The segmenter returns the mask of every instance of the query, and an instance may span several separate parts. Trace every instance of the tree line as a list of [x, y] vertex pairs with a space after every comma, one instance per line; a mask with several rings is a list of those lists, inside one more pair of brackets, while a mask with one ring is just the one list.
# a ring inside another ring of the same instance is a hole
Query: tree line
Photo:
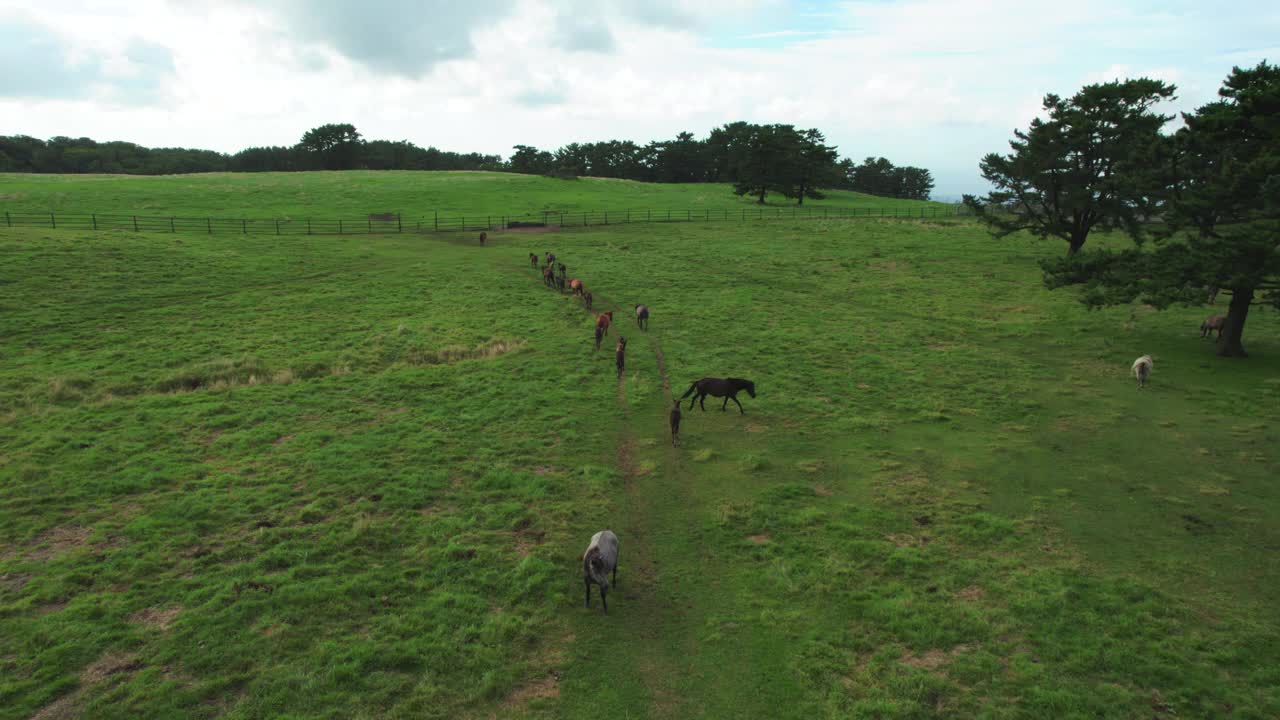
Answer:
[[[1008, 154], [990, 153], [979, 162], [982, 175], [994, 188], [984, 199], [966, 195], [965, 201], [998, 237], [1024, 231], [1039, 238], [1059, 238], [1067, 243], [1066, 257], [1041, 263], [1048, 287], [1083, 286], [1081, 300], [1092, 308], [1138, 301], [1160, 308], [1175, 304], [1204, 304], [1221, 288], [1230, 294], [1228, 314], [1219, 339], [1218, 355], [1244, 357], [1243, 331], [1250, 308], [1258, 303], [1280, 308], [1280, 69], [1264, 61], [1251, 69], [1234, 68], [1218, 91], [1219, 99], [1181, 116], [1182, 126], [1170, 134], [1164, 128], [1174, 117], [1157, 112], [1157, 105], [1174, 97], [1176, 87], [1147, 77], [1087, 86], [1070, 98], [1047, 94], [1043, 103], [1044, 117], [1032, 121], [1026, 130], [1016, 130]], [[1134, 247], [1120, 250], [1083, 248], [1093, 231], [1122, 232], [1134, 241]]]
[[821, 189], [844, 189], [890, 197], [928, 199], [934, 184], [928, 169], [896, 166], [883, 157], [869, 157], [860, 164], [839, 156], [820, 131], [787, 125], [734, 122], [712, 130], [704, 141], [685, 131], [675, 138], [641, 145], [631, 141], [571, 143], [552, 152], [518, 144], [508, 161], [497, 155], [452, 152], [420, 147], [407, 141], [366, 140], [352, 124], [329, 124], [308, 130], [294, 146], [250, 147], [233, 154], [186, 148], [149, 148], [126, 142], [97, 142], [88, 138], [56, 137], [46, 141], [26, 136], [0, 136], [0, 172], [159, 174], [370, 169], [375, 170], [485, 170], [547, 175], [564, 178], [591, 176], [665, 183], [732, 182], [737, 193], [764, 201], [771, 192], [798, 201], [823, 197]]

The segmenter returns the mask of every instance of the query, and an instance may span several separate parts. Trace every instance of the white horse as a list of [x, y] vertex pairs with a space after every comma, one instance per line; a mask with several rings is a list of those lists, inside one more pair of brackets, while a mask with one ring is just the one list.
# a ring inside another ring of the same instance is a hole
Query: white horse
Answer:
[[1145, 355], [1135, 360], [1131, 369], [1133, 374], [1137, 380], [1139, 388], [1144, 387], [1147, 380], [1150, 376], [1153, 368], [1153, 358], [1149, 355]]

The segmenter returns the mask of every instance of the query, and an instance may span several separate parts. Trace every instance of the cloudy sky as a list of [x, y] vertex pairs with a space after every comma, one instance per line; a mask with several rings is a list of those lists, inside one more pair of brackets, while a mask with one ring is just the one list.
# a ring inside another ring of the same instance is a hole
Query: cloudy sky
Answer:
[[0, 134], [65, 135], [234, 151], [250, 145], [293, 144], [307, 128], [328, 122], [353, 122], [366, 138], [401, 139], [451, 150], [508, 154], [517, 142], [552, 149], [567, 142], [618, 139], [646, 142], [689, 130], [702, 137], [714, 126], [740, 119], [818, 127], [848, 157], [880, 156], [933, 170], [940, 196], [983, 190], [976, 166], [982, 153], [1005, 149], [1012, 130], [1036, 115], [1044, 93], [1070, 94], [1086, 83], [1144, 74], [1176, 83], [1180, 96], [1169, 110], [1188, 110], [1210, 99], [1232, 66], [1280, 61], [1280, 3], [1091, 0], [1045, 3], [1028, 0], [927, 0], [831, 2], [788, 0], [415, 0], [0, 0]]

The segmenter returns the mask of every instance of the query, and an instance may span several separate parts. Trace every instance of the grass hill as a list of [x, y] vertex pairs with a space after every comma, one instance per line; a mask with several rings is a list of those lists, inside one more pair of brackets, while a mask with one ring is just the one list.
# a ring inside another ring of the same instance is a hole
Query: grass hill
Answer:
[[[0, 229], [0, 718], [413, 717], [419, 718], [1280, 717], [1280, 628], [1273, 601], [1280, 584], [1280, 454], [1280, 316], [1268, 311], [1250, 317], [1248, 361], [1218, 359], [1196, 330], [1207, 310], [1125, 307], [1087, 313], [1068, 293], [1044, 291], [1036, 261], [1062, 248], [1017, 237], [995, 240], [972, 222], [862, 220], [595, 227], [557, 232], [494, 232], [484, 248], [470, 235], [252, 238]], [[32, 178], [32, 186], [70, 188], [59, 203], [105, 207], [147, 198], [173, 212], [253, 205], [276, 213], [341, 205], [391, 209], [376, 193], [347, 198], [340, 176], [236, 178]], [[692, 380], [708, 375], [752, 378], [759, 390], [744, 414], [687, 408], [679, 447], [667, 435], [667, 413]], [[621, 537], [621, 564], [608, 615], [584, 607], [579, 556], [593, 532], [609, 526]], [[592, 350], [593, 317], [573, 298], [544, 288], [526, 257], [552, 249], [593, 292], [597, 311], [617, 310], [603, 350]], [[500, 183], [560, 181], [496, 177], [491, 201], [480, 189], [433, 196], [457, 209], [517, 202]], [[1137, 390], [1128, 364], [1148, 352], [1157, 358], [1150, 388]], [[612, 342], [627, 336], [626, 376], [616, 378]], [[653, 308], [648, 333], [628, 317], [635, 302]]]
[[[228, 173], [164, 176], [63, 175], [0, 174], [0, 209], [34, 211], [249, 217], [362, 216], [367, 213], [396, 212], [411, 218], [436, 211], [443, 215], [491, 215], [616, 210], [683, 210], [687, 209], [738, 210], [758, 208], [752, 199], [735, 196], [729, 184], [660, 184], [598, 178], [563, 180], [539, 176], [485, 172], [356, 171], [295, 173]], [[946, 207], [942, 204], [878, 197], [843, 191], [831, 191], [825, 201], [806, 200], [806, 206], [848, 209]], [[795, 206], [794, 202], [775, 195], [767, 205], [771, 208]]]

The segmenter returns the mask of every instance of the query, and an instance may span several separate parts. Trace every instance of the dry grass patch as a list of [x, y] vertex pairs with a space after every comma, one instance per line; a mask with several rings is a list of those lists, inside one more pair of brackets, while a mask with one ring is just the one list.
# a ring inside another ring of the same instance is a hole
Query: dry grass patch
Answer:
[[130, 615], [130, 621], [157, 630], [164, 631], [168, 629], [174, 620], [183, 611], [180, 605], [160, 608], [146, 608]]
[[492, 359], [504, 354], [518, 350], [526, 345], [525, 340], [514, 340], [498, 339], [472, 347], [460, 346], [449, 346], [436, 350], [412, 347], [405, 352], [404, 361], [411, 365], [427, 365], [446, 364], [468, 360], [477, 360]]
[[92, 533], [92, 528], [74, 525], [53, 528], [44, 532], [31, 544], [35, 549], [28, 551], [27, 556], [29, 560], [45, 561], [85, 544]]
[[979, 586], [971, 585], [955, 593], [955, 597], [960, 600], [968, 602], [976, 602], [985, 596], [985, 590]]

